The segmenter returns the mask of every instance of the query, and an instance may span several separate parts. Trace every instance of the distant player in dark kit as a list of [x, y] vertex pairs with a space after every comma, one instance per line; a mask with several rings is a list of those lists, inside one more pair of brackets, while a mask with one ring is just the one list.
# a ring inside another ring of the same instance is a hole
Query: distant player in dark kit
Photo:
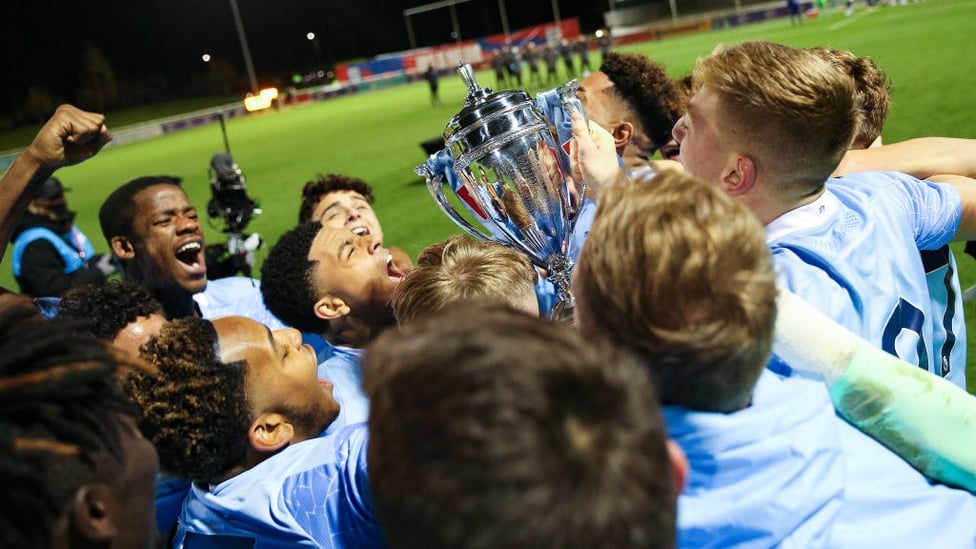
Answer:
[[431, 95], [430, 100], [432, 106], [438, 106], [442, 104], [438, 94], [438, 76], [433, 66], [431, 64], [424, 73], [424, 77], [427, 81], [429, 86]]
[[802, 18], [800, 0], [787, 0], [787, 5], [791, 26], [796, 26], [802, 24]]
[[546, 85], [558, 84], [559, 80], [557, 69], [559, 54], [558, 45], [546, 44], [543, 54], [546, 64], [547, 70]]

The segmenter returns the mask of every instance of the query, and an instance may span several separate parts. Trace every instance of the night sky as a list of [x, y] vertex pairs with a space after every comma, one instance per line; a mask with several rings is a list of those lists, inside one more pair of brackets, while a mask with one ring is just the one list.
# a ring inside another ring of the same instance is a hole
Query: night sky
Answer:
[[[204, 53], [229, 61], [241, 75], [246, 74], [229, 0], [30, 0], [6, 3], [0, 26], [0, 116], [22, 105], [29, 86], [43, 87], [62, 100], [72, 100], [78, 87], [81, 56], [87, 44], [93, 44], [103, 53], [119, 78], [144, 78], [153, 74], [177, 75], [184, 79], [207, 71], [200, 57]], [[425, 0], [237, 0], [259, 81], [263, 85], [316, 65], [316, 49], [304, 36], [311, 30], [320, 38], [319, 58], [323, 63], [404, 50], [410, 47], [402, 10], [431, 2]], [[457, 7], [463, 39], [502, 32], [497, 0], [472, 0]], [[449, 12], [445, 9], [413, 17], [417, 46], [434, 45], [451, 41]], [[552, 19], [552, 0], [505, 0], [511, 30]], [[561, 17], [579, 16], [583, 30], [591, 32], [601, 25], [607, 1], [558, 0]]]

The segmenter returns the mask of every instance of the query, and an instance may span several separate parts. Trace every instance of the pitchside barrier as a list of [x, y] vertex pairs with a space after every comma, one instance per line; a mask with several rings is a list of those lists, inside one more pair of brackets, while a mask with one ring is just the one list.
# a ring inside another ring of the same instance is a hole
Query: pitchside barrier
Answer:
[[[442, 74], [456, 69], [458, 59], [462, 58], [479, 68], [485, 66], [494, 50], [507, 42], [518, 43], [529, 41], [542, 43], [559, 36], [574, 38], [581, 35], [577, 18], [566, 18], [557, 23], [548, 23], [514, 31], [508, 35], [494, 35], [465, 42], [383, 55], [363, 63], [341, 64], [336, 67], [337, 83], [310, 88], [282, 90], [278, 102], [287, 105], [297, 105], [348, 94], [400, 85], [422, 78], [422, 74], [431, 64]], [[787, 16], [787, 9], [782, 1], [758, 3], [754, 0], [729, 0], [729, 7], [715, 10], [716, 2], [705, 3], [712, 11], [685, 14], [663, 20], [656, 16], [643, 24], [614, 27], [612, 33], [615, 45], [626, 44], [753, 23]], [[111, 130], [114, 139], [106, 146], [117, 146], [147, 140], [178, 131], [248, 114], [241, 101]], [[0, 152], [0, 172], [4, 172], [24, 148]], [[802, 2], [803, 12], [812, 9], [813, 1]], [[590, 45], [591, 49], [598, 47], [594, 40]]]

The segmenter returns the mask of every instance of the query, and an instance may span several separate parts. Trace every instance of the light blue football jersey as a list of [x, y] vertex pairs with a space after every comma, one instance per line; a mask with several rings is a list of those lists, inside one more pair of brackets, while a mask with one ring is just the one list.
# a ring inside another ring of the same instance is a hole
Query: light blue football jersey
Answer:
[[296, 547], [345, 548], [384, 547], [383, 537], [372, 508], [366, 469], [367, 429], [362, 423], [344, 428], [333, 435], [304, 441], [290, 446], [252, 468], [211, 487], [194, 484], [184, 504], [174, 542], [175, 548], [212, 547], [251, 547], [255, 549]]
[[362, 369], [361, 364], [362, 350], [341, 346], [330, 347], [328, 357], [322, 360], [321, 354], [317, 374], [320, 379], [325, 379], [333, 383], [333, 395], [340, 407], [339, 415], [326, 430], [324, 434], [329, 435], [348, 425], [367, 421], [369, 412], [369, 400], [362, 389]]
[[203, 292], [194, 294], [193, 298], [204, 319], [212, 319], [229, 316], [243, 316], [261, 323], [273, 330], [288, 327], [268, 310], [264, 303], [260, 288], [260, 280], [236, 276], [209, 280]]
[[729, 414], [694, 411], [672, 405], [662, 408], [669, 437], [682, 447], [689, 461], [688, 481], [678, 500], [678, 547], [733, 547], [741, 548], [802, 547], [857, 548], [870, 547], [911, 547], [970, 548], [976, 540], [976, 497], [967, 491], [933, 483], [885, 447], [835, 415], [823, 382], [796, 377], [784, 378], [765, 370], [758, 381], [749, 407]]
[[[959, 344], [966, 334], [951, 333], [961, 325], [945, 321], [959, 309], [955, 306], [933, 312], [943, 298], [931, 296], [919, 250], [937, 250], [947, 245], [957, 231], [961, 217], [961, 201], [954, 187], [923, 181], [897, 172], [862, 172], [828, 180], [825, 192], [813, 202], [784, 214], [766, 226], [767, 240], [780, 283], [850, 330], [904, 360], [957, 382], [965, 370], [965, 347]], [[954, 349], [945, 354], [946, 342], [953, 342]], [[945, 364], [941, 357], [952, 354], [952, 363]]]

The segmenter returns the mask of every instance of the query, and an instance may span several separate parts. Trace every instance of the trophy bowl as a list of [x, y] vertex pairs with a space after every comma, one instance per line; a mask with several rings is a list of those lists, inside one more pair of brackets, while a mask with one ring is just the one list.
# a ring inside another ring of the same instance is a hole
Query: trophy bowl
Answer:
[[[564, 170], [549, 122], [526, 93], [518, 90], [494, 93], [489, 89], [478, 86], [470, 66], [460, 63], [459, 70], [469, 89], [464, 108], [448, 124], [445, 130], [446, 152], [437, 153], [415, 170], [417, 174], [426, 177], [429, 190], [444, 213], [466, 232], [477, 238], [496, 241], [524, 253], [538, 267], [545, 270], [558, 295], [557, 314], [563, 318], [574, 303], [569, 284], [573, 262], [567, 254], [567, 242], [571, 231], [570, 200]], [[444, 187], [446, 181], [480, 227], [467, 221], [447, 199]]]

